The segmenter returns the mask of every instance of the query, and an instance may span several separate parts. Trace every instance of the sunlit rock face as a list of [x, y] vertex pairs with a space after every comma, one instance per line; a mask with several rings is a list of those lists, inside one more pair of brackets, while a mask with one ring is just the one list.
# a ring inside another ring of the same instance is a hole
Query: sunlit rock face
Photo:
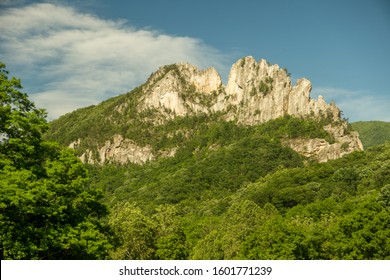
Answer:
[[[180, 116], [192, 115], [200, 113], [210, 113], [220, 112], [223, 119], [236, 122], [241, 125], [257, 125], [287, 115], [303, 118], [320, 119], [328, 119], [330, 123], [323, 128], [335, 138], [331, 144], [324, 139], [286, 139], [281, 141], [287, 146], [307, 157], [322, 162], [340, 157], [344, 155], [363, 148], [357, 133], [350, 130], [346, 121], [342, 119], [340, 111], [334, 103], [327, 104], [321, 95], [316, 101], [309, 96], [312, 88], [310, 81], [304, 78], [298, 79], [294, 86], [286, 69], [281, 69], [278, 65], [269, 63], [263, 59], [257, 61], [252, 57], [244, 57], [232, 65], [226, 86], [222, 85], [222, 79], [214, 68], [202, 70], [188, 63], [180, 63], [162, 67], [152, 74], [142, 88], [142, 94], [137, 102], [137, 110], [142, 111], [153, 110], [156, 114], [155, 124], [160, 124], [167, 120]], [[105, 145], [98, 147], [96, 151], [86, 150], [81, 157], [84, 162], [95, 163], [117, 162], [122, 163], [130, 162], [141, 164], [154, 159], [159, 156], [173, 156], [176, 150], [162, 151], [157, 155], [152, 153], [152, 147], [147, 146], [143, 147], [137, 145], [130, 139], [125, 139], [118, 133], [106, 140]], [[129, 105], [123, 102], [117, 106], [116, 111], [120, 113]], [[82, 138], [70, 144], [71, 149], [79, 146]]]

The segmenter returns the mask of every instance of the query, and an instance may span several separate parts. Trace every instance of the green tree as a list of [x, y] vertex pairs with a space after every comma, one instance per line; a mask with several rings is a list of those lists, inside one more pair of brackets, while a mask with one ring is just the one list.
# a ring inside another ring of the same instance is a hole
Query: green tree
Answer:
[[160, 259], [168, 260], [169, 259], [173, 260], [186, 259], [188, 256], [186, 245], [186, 237], [182, 229], [177, 210], [175, 206], [171, 205], [160, 205], [156, 210], [156, 214], [154, 215], [154, 219], [157, 223], [158, 228], [157, 232], [156, 249], [156, 257]]
[[343, 215], [338, 224], [339, 233], [337, 235], [339, 240], [335, 242], [333, 250], [337, 258], [344, 259], [389, 259], [390, 253], [390, 246], [388, 241], [390, 237], [390, 226], [389, 228], [390, 213], [383, 203], [383, 198], [386, 197], [386, 186], [380, 194], [374, 192], [361, 197], [352, 201], [352, 211]]
[[248, 236], [242, 246], [243, 255], [244, 255], [246, 259], [295, 259], [295, 255], [294, 253], [297, 248], [296, 244], [297, 242], [295, 239], [301, 238], [294, 228], [289, 226], [281, 216], [277, 216], [271, 218], [265, 222], [262, 226], [257, 228], [255, 232]]
[[139, 207], [138, 208], [135, 204], [125, 203], [122, 205], [118, 206], [114, 209], [110, 220], [110, 224], [114, 232], [117, 239], [117, 246], [116, 250], [111, 252], [111, 257], [114, 259], [155, 259], [155, 253], [156, 225], [152, 219], [144, 215]]
[[22, 86], [20, 80], [13, 77], [9, 80], [8, 76], [9, 72], [5, 68], [5, 64], [0, 61], [0, 152], [0, 167], [4, 164], [3, 161], [10, 161], [16, 167], [31, 167], [37, 164], [41, 153], [40, 144], [42, 135], [48, 128], [47, 123], [45, 119], [46, 115], [45, 111], [41, 109], [37, 109], [34, 104], [29, 100], [27, 95], [21, 92]]
[[50, 143], [42, 141], [42, 134], [48, 129], [44, 111], [36, 108], [34, 104], [28, 98], [26, 94], [20, 92], [21, 86], [20, 80], [13, 78], [9, 79], [4, 63], [0, 63], [0, 204], [0, 225], [1, 229], [0, 244], [0, 255], [2, 259], [87, 259], [104, 258], [108, 255], [109, 242], [105, 234], [105, 229], [99, 219], [107, 213], [107, 208], [98, 201], [102, 195], [98, 190], [91, 187], [88, 182], [88, 175], [86, 169], [77, 157], [69, 150], [64, 150], [54, 143]]

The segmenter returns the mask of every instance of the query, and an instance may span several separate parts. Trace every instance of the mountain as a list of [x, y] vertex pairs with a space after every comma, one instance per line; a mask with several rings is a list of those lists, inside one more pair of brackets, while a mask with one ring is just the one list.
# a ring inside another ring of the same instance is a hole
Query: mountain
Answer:
[[351, 123], [353, 129], [358, 132], [363, 145], [365, 149], [373, 146], [382, 144], [386, 142], [386, 141], [390, 141], [390, 122], [376, 121], [361, 121], [357, 122]]
[[[145, 83], [128, 93], [107, 100], [98, 105], [77, 110], [51, 122], [47, 138], [73, 148], [83, 161], [94, 164], [79, 165], [88, 170], [88, 190], [93, 190], [102, 195], [101, 202], [106, 205], [109, 213], [103, 220], [112, 247], [106, 253], [109, 259], [364, 259], [386, 259], [390, 254], [389, 238], [390, 200], [390, 142], [363, 150], [358, 135], [346, 121], [340, 117], [340, 111], [334, 103], [328, 104], [320, 96], [317, 101], [310, 98], [311, 85], [307, 79], [301, 79], [293, 86], [286, 70], [262, 60], [258, 62], [247, 56], [233, 64], [226, 87], [213, 67], [202, 71], [189, 64], [175, 64], [162, 67], [152, 74]], [[47, 162], [58, 174], [66, 173], [73, 177], [74, 170]], [[79, 241], [90, 245], [90, 234]], [[61, 189], [57, 199], [61, 201]]]
[[201, 70], [187, 63], [180, 63], [161, 67], [142, 85], [128, 93], [107, 100], [98, 105], [80, 109], [65, 115], [52, 122], [47, 137], [75, 149], [84, 163], [123, 163], [130, 162], [140, 164], [163, 157], [174, 157], [182, 145], [197, 133], [201, 125], [212, 122], [230, 122], [243, 127], [260, 125], [269, 121], [289, 117], [317, 123], [318, 127], [317, 133], [299, 134], [292, 128], [287, 134], [278, 136], [281, 143], [306, 157], [321, 162], [337, 158], [363, 148], [358, 135], [341, 116], [340, 111], [334, 103], [327, 104], [321, 95], [317, 100], [310, 98], [311, 84], [309, 80], [300, 78], [293, 87], [287, 71], [262, 59], [258, 62], [252, 57], [245, 57], [233, 64], [225, 87], [222, 83], [222, 79], [214, 68]]

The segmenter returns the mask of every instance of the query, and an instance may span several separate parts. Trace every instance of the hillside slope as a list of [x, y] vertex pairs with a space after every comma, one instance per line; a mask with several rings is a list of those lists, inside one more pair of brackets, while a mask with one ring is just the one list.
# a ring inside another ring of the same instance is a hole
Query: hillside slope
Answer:
[[365, 149], [373, 146], [382, 144], [386, 142], [386, 141], [390, 141], [390, 122], [376, 121], [361, 121], [357, 122], [351, 123], [352, 128], [358, 132], [363, 145]]
[[116, 259], [364, 259], [387, 259], [390, 252], [388, 241], [390, 237], [390, 204], [389, 200], [390, 182], [390, 143], [363, 151], [358, 151], [327, 163], [304, 162], [300, 155], [281, 145], [275, 136], [306, 127], [305, 122], [295, 118], [283, 118], [255, 127], [240, 127], [232, 123], [220, 123], [205, 127], [172, 158], [160, 158], [142, 165], [130, 164], [87, 165], [92, 177], [91, 187], [105, 189], [105, 201], [111, 212], [109, 220], [118, 242], [110, 257]]

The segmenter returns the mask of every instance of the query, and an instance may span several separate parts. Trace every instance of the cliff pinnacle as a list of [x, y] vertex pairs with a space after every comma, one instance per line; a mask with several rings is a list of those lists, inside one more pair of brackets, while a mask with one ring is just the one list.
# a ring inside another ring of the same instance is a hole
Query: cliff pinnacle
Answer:
[[[357, 133], [351, 130], [347, 122], [342, 117], [339, 109], [334, 102], [327, 104], [321, 95], [316, 101], [309, 96], [312, 88], [310, 81], [304, 78], [298, 79], [294, 86], [286, 69], [281, 69], [278, 65], [269, 63], [263, 59], [257, 61], [251, 56], [240, 59], [232, 65], [226, 86], [222, 84], [222, 79], [214, 68], [202, 70], [188, 63], [179, 63], [161, 67], [149, 77], [146, 83], [127, 95], [120, 96], [112, 101], [113, 109], [109, 116], [104, 119], [108, 126], [113, 126], [112, 122], [121, 127], [105, 135], [100, 142], [93, 145], [82, 145], [87, 141], [80, 136], [73, 139], [71, 145], [85, 151], [81, 157], [83, 161], [92, 163], [119, 162], [127, 162], [142, 163], [163, 156], [174, 156], [177, 146], [167, 150], [159, 150], [128, 137], [129, 131], [133, 131], [141, 124], [147, 123], [150, 128], [160, 126], [179, 117], [194, 116], [201, 114], [210, 115], [218, 114], [220, 121], [232, 121], [240, 125], [256, 125], [285, 116], [322, 121], [324, 130], [328, 132], [334, 140], [330, 142], [324, 139], [287, 138], [282, 140], [283, 144], [293, 149], [306, 157], [314, 159], [321, 162], [337, 158], [354, 151], [363, 149]], [[187, 131], [182, 131], [184, 136]]]

